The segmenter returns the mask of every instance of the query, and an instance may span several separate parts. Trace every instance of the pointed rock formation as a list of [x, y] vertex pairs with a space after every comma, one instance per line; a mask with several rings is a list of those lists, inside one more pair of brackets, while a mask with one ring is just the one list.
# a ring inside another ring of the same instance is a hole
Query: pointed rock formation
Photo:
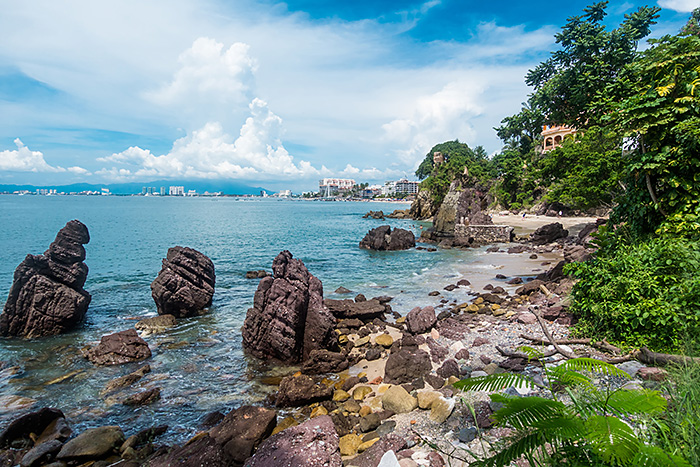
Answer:
[[54, 335], [66, 332], [73, 328], [83, 319], [91, 300], [90, 294], [83, 289], [88, 273], [88, 266], [83, 262], [86, 256], [84, 245], [88, 243], [90, 239], [87, 227], [78, 220], [71, 220], [59, 231], [54, 241], [43, 255], [28, 255], [15, 271], [12, 285], [0, 319], [0, 336], [36, 337]]
[[287, 362], [299, 362], [307, 358], [313, 349], [333, 349], [338, 345], [333, 331], [336, 320], [323, 304], [323, 289], [321, 281], [310, 273], [301, 260], [295, 259], [289, 251], [283, 251], [273, 260], [272, 267], [274, 276], [261, 279], [254, 297], [254, 307], [248, 310], [242, 331], [243, 345], [252, 354], [260, 358], [273, 358]]
[[359, 245], [362, 249], [383, 250], [403, 250], [415, 247], [415, 237], [413, 233], [404, 229], [396, 228], [392, 230], [389, 225], [384, 225], [370, 230], [361, 241]]
[[152, 296], [156, 304], [158, 315], [170, 314], [178, 318], [198, 315], [203, 309], [211, 305], [215, 284], [215, 271], [213, 263], [208, 257], [196, 250], [186, 247], [176, 246], [169, 249], [166, 257], [162, 263], [162, 268], [158, 276], [151, 284]]

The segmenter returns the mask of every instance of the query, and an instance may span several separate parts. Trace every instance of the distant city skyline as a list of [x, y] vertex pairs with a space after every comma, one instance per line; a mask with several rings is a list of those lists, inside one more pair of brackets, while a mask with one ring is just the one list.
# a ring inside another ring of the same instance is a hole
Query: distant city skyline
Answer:
[[[373, 183], [410, 177], [431, 146], [454, 138], [473, 146], [482, 145], [490, 155], [501, 148], [493, 129], [503, 117], [516, 113], [529, 94], [523, 75], [554, 50], [554, 35], [571, 15], [579, 15], [589, 2], [482, 2], [449, 0], [328, 2], [256, 0], [207, 0], [94, 2], [87, 0], [6, 2], [0, 22], [4, 37], [0, 49], [0, 184], [62, 185], [76, 183], [105, 184], [162, 180], [234, 180], [276, 191], [288, 188], [296, 192], [314, 189], [322, 177], [347, 178]], [[677, 33], [700, 0], [663, 0], [646, 2], [610, 1], [606, 25], [616, 27], [625, 15], [646, 4], [664, 8], [651, 36]]]

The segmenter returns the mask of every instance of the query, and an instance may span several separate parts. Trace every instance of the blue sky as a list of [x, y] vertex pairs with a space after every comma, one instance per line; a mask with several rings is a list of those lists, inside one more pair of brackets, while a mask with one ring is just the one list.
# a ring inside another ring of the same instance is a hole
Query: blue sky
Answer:
[[[233, 179], [276, 189], [311, 190], [322, 176], [341, 176], [374, 183], [411, 174], [432, 145], [456, 138], [473, 146], [483, 145], [490, 154], [501, 148], [493, 129], [503, 117], [517, 112], [529, 93], [522, 76], [554, 50], [553, 36], [570, 16], [579, 14], [589, 2], [488, 2], [437, 0], [418, 2], [381, 1], [325, 2], [297, 0], [281, 3], [271, 0], [169, 0], [98, 2], [90, 0], [4, 2], [0, 25], [4, 38], [0, 45], [0, 183], [66, 184], [81, 181], [100, 183], [170, 179]], [[658, 0], [663, 9], [653, 36], [677, 32], [700, 0]], [[613, 27], [644, 3], [611, 1], [606, 22]]]

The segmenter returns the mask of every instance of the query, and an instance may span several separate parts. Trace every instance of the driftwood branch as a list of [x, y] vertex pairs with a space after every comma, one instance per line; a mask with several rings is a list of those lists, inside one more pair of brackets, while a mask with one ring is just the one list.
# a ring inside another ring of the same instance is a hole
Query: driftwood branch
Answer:
[[529, 360], [538, 360], [542, 358], [548, 357], [556, 354], [558, 352], [555, 350], [547, 351], [540, 356], [535, 358], [529, 356], [523, 353], [510, 351], [499, 346], [496, 346], [496, 350], [502, 355], [506, 357], [522, 358]]
[[553, 345], [556, 351], [567, 358], [576, 358], [576, 355], [563, 349], [556, 341], [553, 337], [546, 325], [543, 319], [535, 309], [530, 307], [530, 311], [534, 314], [540, 325], [545, 335], [549, 341], [549, 344]]
[[[556, 340], [556, 343], [560, 345], [573, 345], [571, 344], [589, 345], [600, 350], [616, 355], [622, 355], [621, 349], [607, 342], [605, 339], [601, 341], [595, 341], [589, 338], [583, 339], [566, 339]], [[525, 339], [537, 344], [544, 345], [550, 345], [549, 341], [524, 334], [520, 334], [521, 338]]]
[[643, 346], [636, 354], [636, 359], [643, 363], [664, 366], [671, 364], [700, 364], [700, 357], [690, 357], [679, 355], [666, 354], [654, 352]]

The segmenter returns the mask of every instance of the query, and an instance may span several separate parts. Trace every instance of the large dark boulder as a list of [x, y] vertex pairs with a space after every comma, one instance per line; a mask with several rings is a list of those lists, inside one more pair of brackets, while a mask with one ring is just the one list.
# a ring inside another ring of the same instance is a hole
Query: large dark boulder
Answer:
[[386, 362], [385, 369], [384, 382], [392, 384], [400, 384], [409, 383], [419, 378], [424, 377], [431, 372], [432, 366], [429, 354], [416, 346], [400, 345], [400, 344], [393, 348]]
[[218, 425], [210, 430], [209, 434], [216, 442], [222, 446], [225, 454], [229, 456], [235, 464], [241, 464], [250, 457], [261, 442], [271, 434], [276, 425], [276, 411], [262, 407], [244, 406], [229, 412]]
[[86, 358], [93, 363], [99, 365], [115, 365], [144, 360], [152, 355], [147, 343], [143, 339], [139, 337], [135, 329], [127, 330], [103, 336], [99, 344], [91, 348], [83, 349], [83, 353]]
[[289, 251], [283, 251], [274, 260], [272, 266], [274, 276], [263, 278], [260, 282], [254, 296], [254, 307], [248, 310], [242, 330], [243, 345], [247, 351], [259, 358], [273, 358], [286, 362], [298, 362], [307, 358], [312, 350], [319, 349], [335, 350], [337, 346], [337, 338], [333, 330], [337, 321], [323, 303], [323, 287], [321, 281], [310, 273], [301, 260], [295, 259]]
[[544, 225], [535, 230], [530, 236], [529, 241], [536, 245], [543, 245], [568, 236], [568, 230], [564, 229], [562, 224], [558, 222]]
[[246, 467], [285, 467], [294, 466], [317, 467], [339, 467], [343, 466], [339, 446], [339, 437], [335, 429], [334, 424], [330, 416], [324, 415], [309, 420], [299, 425], [288, 428], [270, 437], [260, 445], [255, 455], [246, 462]]
[[303, 374], [301, 375], [291, 375], [283, 378], [280, 383], [275, 403], [277, 407], [293, 407], [311, 404], [311, 403], [331, 399], [333, 392], [333, 387], [327, 387], [322, 381]]
[[415, 247], [415, 237], [413, 233], [404, 229], [396, 228], [392, 231], [391, 227], [387, 225], [383, 225], [369, 231], [359, 243], [360, 248], [375, 250], [403, 250]]
[[15, 271], [14, 278], [3, 312], [0, 316], [0, 335], [25, 337], [29, 338], [61, 334], [74, 328], [84, 318], [91, 300], [90, 294], [83, 289], [88, 273], [88, 266], [83, 262], [86, 256], [84, 245], [88, 243], [90, 239], [87, 227], [77, 220], [71, 220], [59, 231], [54, 241], [43, 255], [28, 255]]
[[14, 445], [32, 446], [36, 440], [42, 440], [57, 439], [61, 441], [65, 441], [71, 433], [70, 429], [65, 423], [64, 415], [61, 410], [53, 408], [42, 408], [43, 409], [23, 415], [10, 422], [0, 433], [0, 449], [4, 449]]
[[186, 247], [176, 246], [169, 249], [166, 257], [162, 263], [162, 268], [156, 279], [151, 284], [152, 295], [160, 315], [170, 314], [180, 318], [197, 315], [205, 308], [211, 306], [215, 283], [215, 271], [213, 263], [208, 257], [194, 249]]
[[148, 467], [173, 467], [177, 466], [186, 467], [196, 466], [217, 467], [227, 467], [231, 465], [231, 459], [225, 452], [222, 446], [207, 434], [201, 434], [196, 436], [183, 445], [155, 457], [148, 462]]
[[433, 307], [427, 306], [422, 308], [416, 307], [409, 312], [406, 316], [406, 321], [407, 329], [414, 334], [421, 334], [426, 332], [432, 328], [437, 321], [436, 315]]

